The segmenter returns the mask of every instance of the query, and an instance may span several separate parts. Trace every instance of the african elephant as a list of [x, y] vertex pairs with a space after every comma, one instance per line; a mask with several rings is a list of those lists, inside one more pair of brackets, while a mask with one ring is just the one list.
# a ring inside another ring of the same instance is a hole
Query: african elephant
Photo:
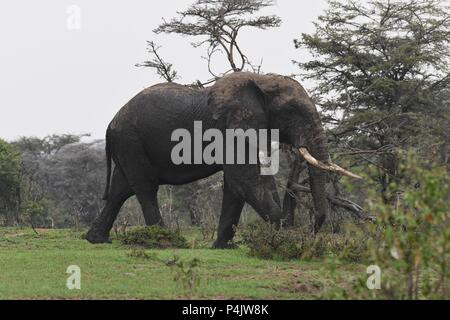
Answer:
[[[201, 179], [223, 170], [224, 174], [223, 201], [215, 248], [227, 248], [234, 235], [234, 227], [238, 224], [245, 201], [251, 205], [262, 218], [276, 224], [284, 218], [277, 192], [274, 177], [260, 174], [260, 164], [174, 164], [171, 158], [171, 151], [176, 144], [171, 138], [173, 131], [182, 127], [192, 133], [194, 121], [202, 121], [203, 130], [214, 128], [223, 131], [230, 128], [279, 129], [279, 140], [296, 148], [309, 166], [310, 183], [315, 209], [315, 230], [320, 229], [327, 215], [328, 205], [325, 193], [325, 187], [327, 170], [352, 176], [353, 174], [331, 163], [327, 147], [327, 140], [316, 107], [303, 88], [298, 82], [290, 78], [274, 74], [264, 75], [242, 72], [237, 72], [218, 79], [212, 87], [198, 88], [171, 83], [159, 84], [148, 88], [139, 93], [120, 110], [110, 123], [106, 133], [107, 183], [105, 194], [106, 205], [85, 236], [92, 243], [109, 243], [109, 233], [123, 203], [132, 195], [137, 195], [147, 225], [162, 224], [157, 198], [157, 192], [160, 185], [181, 185]], [[111, 158], [115, 165], [112, 175]]]

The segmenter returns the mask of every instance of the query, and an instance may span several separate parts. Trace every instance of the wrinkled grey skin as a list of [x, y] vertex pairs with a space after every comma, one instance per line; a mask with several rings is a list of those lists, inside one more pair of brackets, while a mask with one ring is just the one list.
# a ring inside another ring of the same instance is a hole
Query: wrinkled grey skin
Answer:
[[[157, 201], [157, 193], [159, 186], [164, 184], [181, 185], [207, 177], [219, 171], [224, 170], [223, 202], [215, 248], [228, 248], [234, 235], [234, 227], [238, 224], [244, 203], [249, 203], [262, 218], [276, 224], [284, 217], [273, 176], [261, 176], [259, 165], [174, 165], [171, 160], [171, 150], [179, 142], [171, 142], [171, 134], [175, 129], [184, 128], [193, 133], [193, 121], [203, 121], [203, 130], [218, 128], [223, 132], [227, 129], [280, 129], [280, 142], [290, 144], [296, 148], [306, 147], [315, 158], [326, 163], [329, 159], [326, 137], [317, 111], [312, 101], [299, 83], [289, 78], [277, 75], [262, 75], [241, 72], [220, 78], [211, 88], [198, 89], [171, 83], [159, 84], [146, 89], [137, 95], [120, 110], [109, 125], [106, 136], [106, 148], [108, 168], [108, 183], [105, 195], [106, 205], [94, 222], [86, 236], [87, 240], [93, 243], [109, 242], [109, 233], [123, 203], [132, 195], [136, 195], [140, 203], [147, 225], [163, 224]], [[309, 167], [310, 183], [316, 212], [315, 223], [316, 231], [322, 226], [328, 211], [325, 193], [326, 172]], [[110, 181], [111, 157], [115, 164]]]

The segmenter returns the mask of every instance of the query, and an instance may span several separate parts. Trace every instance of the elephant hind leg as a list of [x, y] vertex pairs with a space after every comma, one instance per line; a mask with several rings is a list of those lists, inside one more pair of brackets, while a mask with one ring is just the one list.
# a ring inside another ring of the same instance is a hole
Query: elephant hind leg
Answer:
[[108, 199], [100, 215], [96, 218], [86, 236], [86, 240], [92, 243], [110, 243], [109, 234], [115, 220], [124, 202], [134, 194], [123, 172], [119, 167], [115, 167], [112, 177], [110, 191]]
[[159, 187], [159, 182], [157, 170], [150, 162], [145, 152], [140, 143], [132, 142], [128, 144], [128, 152], [124, 153], [118, 154], [118, 161], [121, 167], [122, 168], [131, 188], [139, 201], [144, 217], [146, 225], [152, 225], [159, 224], [163, 225], [163, 223], [158, 204], [157, 195]]
[[163, 225], [163, 221], [160, 212], [158, 203], [157, 194], [159, 186], [157, 182], [153, 181], [148, 181], [147, 183], [139, 185], [140, 186], [136, 188], [135, 192], [142, 209], [146, 225], [154, 225], [158, 224]]

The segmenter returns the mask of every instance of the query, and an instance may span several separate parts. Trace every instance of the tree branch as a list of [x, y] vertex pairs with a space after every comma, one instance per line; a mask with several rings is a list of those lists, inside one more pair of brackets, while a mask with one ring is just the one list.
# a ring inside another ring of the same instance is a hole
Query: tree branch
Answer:
[[[373, 222], [377, 219], [373, 216], [371, 216], [365, 212], [362, 207], [355, 203], [349, 200], [338, 197], [330, 196], [332, 195], [327, 194], [327, 198], [331, 204], [344, 209], [351, 213], [357, 218], [364, 221], [369, 221]], [[294, 192], [311, 193], [310, 188], [300, 185], [294, 182], [290, 182], [290, 190]]]

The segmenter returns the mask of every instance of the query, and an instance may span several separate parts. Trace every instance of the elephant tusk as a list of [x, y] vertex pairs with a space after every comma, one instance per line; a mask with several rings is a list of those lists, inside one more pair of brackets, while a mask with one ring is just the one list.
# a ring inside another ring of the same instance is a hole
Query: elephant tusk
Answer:
[[337, 172], [343, 175], [353, 178], [358, 179], [362, 179], [362, 177], [351, 172], [347, 170], [346, 170], [339, 166], [333, 163], [334, 164], [330, 164], [335, 168], [336, 172]]
[[313, 166], [323, 170], [332, 171], [334, 171], [332, 167], [332, 166], [324, 164], [313, 157], [306, 148], [299, 148], [300, 155], [310, 164]]
[[306, 148], [299, 148], [300, 155], [311, 165], [317, 168], [328, 171], [336, 172], [341, 174], [347, 176], [358, 179], [362, 179], [361, 177], [351, 172], [346, 170], [335, 164], [327, 164], [323, 163], [312, 156]]

